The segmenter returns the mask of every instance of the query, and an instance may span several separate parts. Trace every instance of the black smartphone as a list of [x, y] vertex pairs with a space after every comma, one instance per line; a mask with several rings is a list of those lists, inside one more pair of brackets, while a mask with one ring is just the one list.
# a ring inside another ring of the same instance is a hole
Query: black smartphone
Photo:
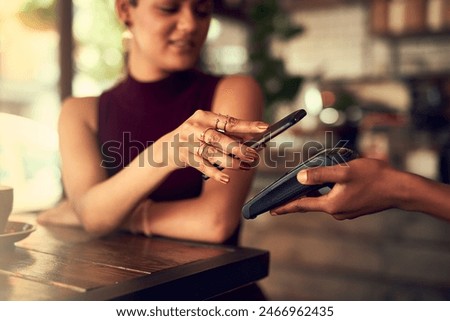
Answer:
[[[265, 147], [266, 143], [286, 130], [291, 127], [305, 117], [307, 113], [304, 109], [299, 109], [286, 116], [280, 120], [275, 123], [271, 125], [262, 133], [243, 143], [245, 145], [253, 148], [258, 151]], [[224, 168], [216, 164], [212, 164], [220, 170], [223, 170]], [[203, 174], [203, 179], [205, 180], [209, 179], [208, 175]]]
[[266, 143], [286, 130], [298, 122], [307, 115], [305, 109], [300, 109], [288, 115], [282, 119], [275, 123], [269, 126], [267, 130], [262, 133], [243, 143], [245, 145], [253, 148], [257, 150], [264, 148]]

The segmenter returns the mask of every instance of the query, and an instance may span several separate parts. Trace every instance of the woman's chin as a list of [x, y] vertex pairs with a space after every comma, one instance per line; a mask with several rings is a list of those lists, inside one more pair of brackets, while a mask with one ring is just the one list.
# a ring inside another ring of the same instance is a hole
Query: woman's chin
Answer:
[[170, 72], [178, 72], [188, 70], [193, 68], [196, 66], [196, 62], [189, 61], [187, 62], [181, 62], [176, 64], [172, 64], [165, 70], [168, 70]]

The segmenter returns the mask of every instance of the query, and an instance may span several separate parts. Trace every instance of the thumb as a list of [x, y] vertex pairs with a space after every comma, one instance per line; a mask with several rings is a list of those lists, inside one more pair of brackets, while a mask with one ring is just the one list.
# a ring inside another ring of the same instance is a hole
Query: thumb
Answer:
[[329, 166], [309, 168], [300, 171], [297, 175], [297, 179], [301, 184], [308, 185], [315, 185], [325, 183], [334, 183], [343, 181], [347, 166], [335, 165], [333, 166]]

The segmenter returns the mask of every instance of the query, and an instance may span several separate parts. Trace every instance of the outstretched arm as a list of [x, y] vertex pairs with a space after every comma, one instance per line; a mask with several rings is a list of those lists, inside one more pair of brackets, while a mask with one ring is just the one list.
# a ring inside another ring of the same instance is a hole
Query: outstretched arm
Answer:
[[427, 179], [417, 175], [397, 170], [391, 167], [385, 162], [373, 159], [361, 158], [352, 161], [343, 166], [339, 165], [327, 167], [312, 168], [299, 172], [297, 177], [300, 183], [310, 185], [332, 182], [336, 184], [328, 194], [318, 197], [306, 197], [298, 199], [271, 211], [271, 214], [276, 215], [297, 212], [322, 211], [331, 214], [338, 220], [351, 219], [364, 215], [375, 213], [390, 208], [397, 208], [409, 211], [416, 211], [425, 213], [450, 221], [450, 186]]

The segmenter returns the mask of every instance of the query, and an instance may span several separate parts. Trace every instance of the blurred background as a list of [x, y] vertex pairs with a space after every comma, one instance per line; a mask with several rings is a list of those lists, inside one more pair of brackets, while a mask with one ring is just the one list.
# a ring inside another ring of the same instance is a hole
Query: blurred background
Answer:
[[[266, 148], [263, 162], [258, 170], [251, 194], [255, 193], [322, 147], [345, 146], [353, 148], [363, 156], [386, 160], [395, 167], [450, 184], [450, 0], [215, 0], [216, 10], [200, 66], [217, 74], [246, 73], [253, 75], [262, 86], [266, 99], [265, 120], [272, 122], [301, 107], [308, 111], [308, 116], [298, 125], [276, 139], [276, 148]], [[14, 212], [38, 211], [57, 203], [63, 195], [60, 177], [56, 126], [61, 100], [69, 96], [97, 95], [118, 81], [123, 74], [123, 29], [115, 18], [113, 0], [15, 0], [0, 4], [0, 184], [14, 185], [16, 191]], [[266, 214], [253, 221], [243, 222], [242, 245], [268, 249], [271, 253], [271, 275], [260, 283], [271, 300], [450, 300], [450, 224], [421, 214], [390, 210], [352, 221], [340, 222], [323, 213], [294, 214], [275, 218]]]

